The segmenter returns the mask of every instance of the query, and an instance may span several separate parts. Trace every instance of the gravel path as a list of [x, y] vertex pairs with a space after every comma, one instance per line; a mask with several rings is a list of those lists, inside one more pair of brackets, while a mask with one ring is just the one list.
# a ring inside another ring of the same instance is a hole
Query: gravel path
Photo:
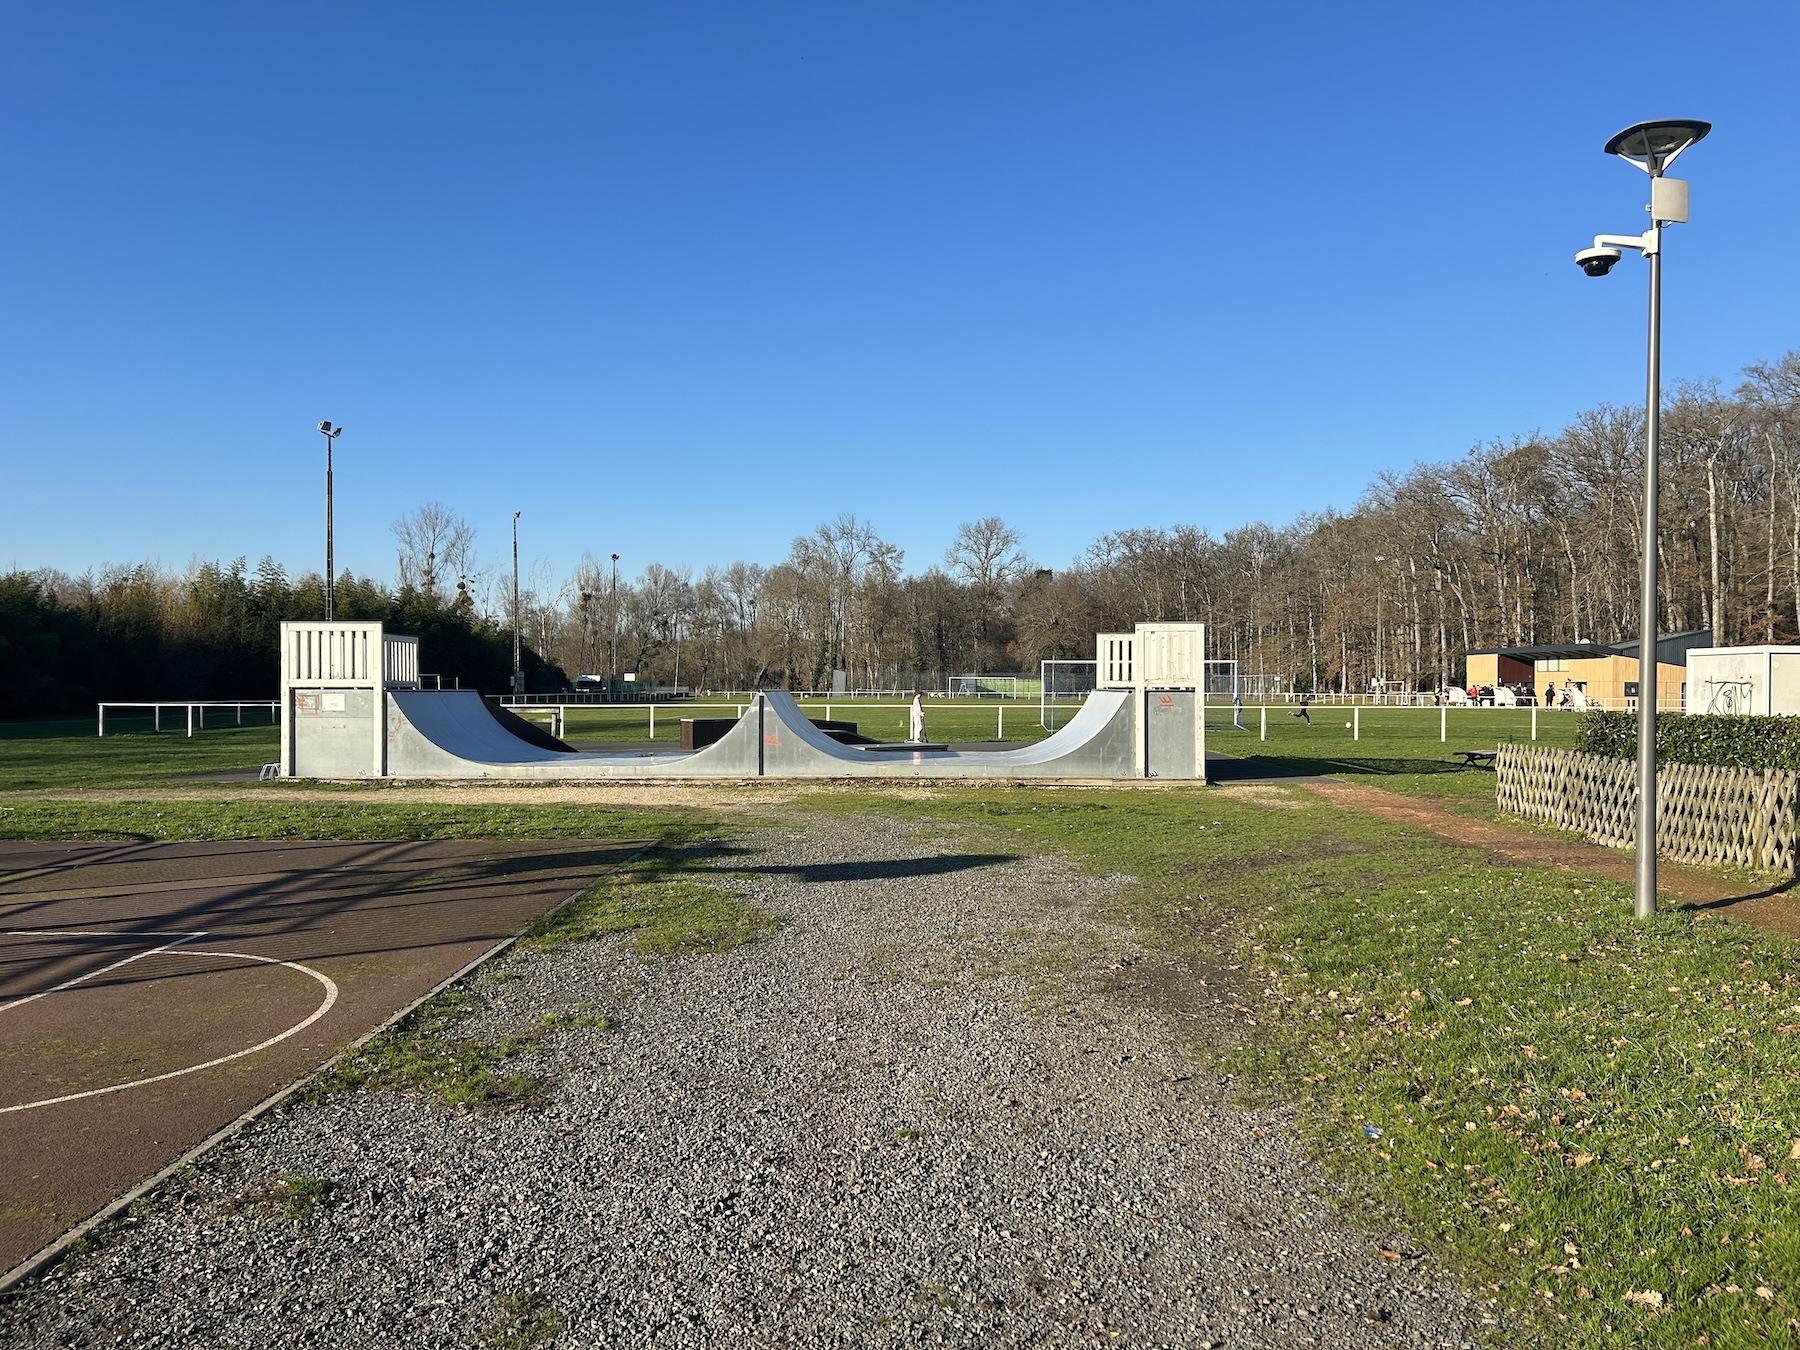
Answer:
[[[746, 833], [749, 853], [720, 862], [724, 883], [785, 920], [775, 935], [731, 953], [643, 963], [623, 940], [510, 961], [516, 980], [473, 982], [488, 1002], [474, 1030], [495, 1037], [589, 1003], [619, 1026], [555, 1032], [537, 1065], [557, 1082], [547, 1107], [496, 1115], [455, 1113], [417, 1097], [358, 1094], [285, 1112], [228, 1146], [98, 1252], [69, 1262], [0, 1307], [0, 1342], [10, 1346], [845, 1346], [1464, 1346], [1486, 1311], [1421, 1262], [1387, 1259], [1325, 1206], [1273, 1119], [1231, 1106], [1232, 1088], [1182, 1053], [1230, 1010], [1201, 972], [1169, 967], [1090, 915], [1105, 886], [1046, 858], [961, 857], [953, 840], [867, 819], [829, 825], [801, 820], [795, 830]], [[298, 1222], [246, 1201], [288, 1170], [329, 1183], [316, 1214]], [[504, 1341], [505, 1314], [530, 1329]]]

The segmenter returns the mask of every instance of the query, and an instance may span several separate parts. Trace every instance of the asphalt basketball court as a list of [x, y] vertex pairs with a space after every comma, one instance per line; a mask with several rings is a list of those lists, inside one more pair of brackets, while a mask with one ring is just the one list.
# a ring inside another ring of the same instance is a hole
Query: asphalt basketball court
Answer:
[[550, 841], [70, 843], [0, 841], [0, 1242], [0, 1273], [7, 1272], [278, 1090], [288, 1085], [643, 847], [643, 842]]

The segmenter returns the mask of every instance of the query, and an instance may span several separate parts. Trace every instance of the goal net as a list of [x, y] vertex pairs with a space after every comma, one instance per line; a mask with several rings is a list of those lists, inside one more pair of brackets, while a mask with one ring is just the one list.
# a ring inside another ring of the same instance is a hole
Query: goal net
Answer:
[[1040, 664], [1040, 724], [1045, 730], [1054, 731], [1070, 719], [1097, 685], [1097, 662], [1093, 660], [1043, 660]]

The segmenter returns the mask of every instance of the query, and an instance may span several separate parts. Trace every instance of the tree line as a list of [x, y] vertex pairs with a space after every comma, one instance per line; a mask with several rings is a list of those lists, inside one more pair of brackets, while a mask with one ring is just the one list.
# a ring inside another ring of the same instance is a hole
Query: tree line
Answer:
[[[656, 562], [615, 582], [609, 560], [589, 555], [561, 580], [536, 569], [521, 588], [518, 618], [532, 687], [553, 688], [578, 675], [622, 676], [697, 689], [829, 688], [835, 670], [856, 688], [938, 687], [961, 673], [1037, 673], [1041, 660], [1092, 658], [1094, 634], [1149, 621], [1206, 621], [1211, 655], [1299, 690], [1360, 689], [1377, 679], [1421, 690], [1461, 682], [1464, 653], [1478, 647], [1636, 638], [1644, 427], [1642, 410], [1601, 404], [1553, 434], [1535, 432], [1475, 445], [1456, 458], [1382, 474], [1353, 507], [1213, 533], [1192, 527], [1126, 529], [1101, 535], [1067, 567], [1033, 563], [1018, 533], [997, 516], [961, 524], [941, 558], [916, 571], [870, 522], [847, 514], [795, 539], [781, 561], [692, 568]], [[100, 697], [268, 697], [275, 685], [275, 624], [323, 615], [322, 579], [239, 562], [169, 575], [142, 566], [79, 579], [42, 571], [0, 577], [0, 716], [87, 706]], [[1663, 416], [1658, 610], [1664, 631], [1712, 629], [1720, 643], [1787, 641], [1800, 632], [1800, 351], [1746, 368], [1735, 383], [1687, 381], [1669, 391]], [[511, 568], [483, 567], [469, 523], [439, 502], [395, 522], [396, 572], [392, 586], [347, 576], [338, 583], [339, 612], [420, 634], [426, 667], [493, 693], [510, 685]]]

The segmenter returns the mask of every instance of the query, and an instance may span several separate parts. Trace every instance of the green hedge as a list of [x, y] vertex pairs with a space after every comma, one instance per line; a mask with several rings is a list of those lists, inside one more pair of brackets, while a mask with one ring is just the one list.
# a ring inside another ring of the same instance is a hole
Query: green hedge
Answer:
[[[1800, 717], [1771, 717], [1663, 714], [1657, 718], [1657, 760], [1725, 767], [1800, 769]], [[1636, 713], [1589, 710], [1578, 722], [1574, 749], [1624, 760], [1637, 756]]]

